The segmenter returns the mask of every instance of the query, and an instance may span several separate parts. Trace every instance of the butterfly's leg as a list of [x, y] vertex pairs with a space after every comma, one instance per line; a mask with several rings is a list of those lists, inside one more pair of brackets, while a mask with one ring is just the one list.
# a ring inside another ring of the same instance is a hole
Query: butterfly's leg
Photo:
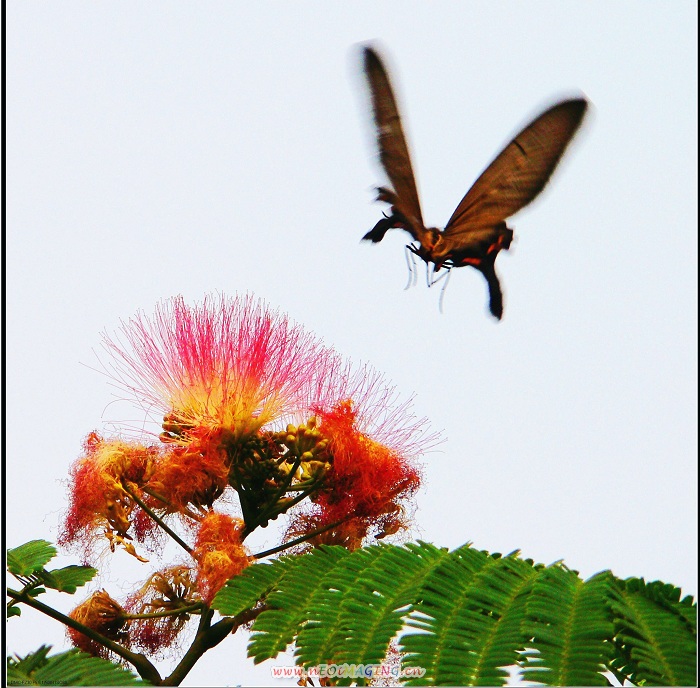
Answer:
[[[446, 272], [437, 279], [442, 279], [442, 277], [446, 276], [443, 286], [440, 292], [439, 303], [439, 310], [442, 315], [443, 311], [443, 304], [445, 292], [450, 278], [451, 273], [451, 269], [447, 268]], [[432, 284], [434, 284], [439, 280], [435, 280], [437, 281]]]
[[415, 262], [413, 246], [409, 244], [405, 248], [405, 254], [408, 270], [408, 281], [404, 290], [408, 289], [416, 284], [417, 277], [416, 264]]
[[[451, 267], [443, 265], [445, 271], [439, 277], [431, 279], [428, 283], [428, 287], [431, 287], [436, 284], [444, 278], [448, 277]], [[434, 276], [437, 271], [433, 265], [432, 275]]]

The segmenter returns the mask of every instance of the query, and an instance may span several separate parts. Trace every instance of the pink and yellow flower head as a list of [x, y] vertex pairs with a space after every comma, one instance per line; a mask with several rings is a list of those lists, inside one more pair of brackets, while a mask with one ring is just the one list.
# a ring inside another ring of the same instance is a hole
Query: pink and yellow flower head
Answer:
[[114, 358], [113, 372], [122, 385], [139, 399], [161, 409], [165, 416], [170, 440], [186, 440], [193, 430], [200, 435], [206, 430], [223, 430], [237, 438], [249, 436], [267, 424], [297, 410], [307, 397], [310, 380], [318, 376], [331, 361], [333, 354], [318, 340], [278, 312], [269, 310], [264, 303], [249, 296], [229, 298], [221, 296], [205, 298], [202, 304], [187, 306], [181, 296], [160, 303], [153, 318], [140, 314], [121, 327], [123, 341], [105, 336], [103, 342]]
[[[401, 402], [394, 388], [369, 366], [355, 367], [321, 341], [251, 296], [229, 298], [219, 295], [189, 307], [180, 296], [161, 303], [152, 317], [140, 314], [122, 325], [120, 336], [103, 340], [113, 359], [109, 373], [144, 406], [158, 409], [163, 416], [160, 451], [152, 462], [145, 485], [145, 504], [161, 513], [187, 513], [191, 507], [206, 514], [229, 486], [237, 491], [245, 524], [242, 537], [304, 501], [313, 503], [290, 529], [306, 536], [309, 524], [338, 531], [340, 539], [357, 544], [370, 532], [379, 537], [399, 531], [405, 520], [403, 503], [418, 489], [419, 475], [412, 462], [440, 437], [426, 432], [426, 420], [414, 417], [410, 400]], [[118, 537], [125, 536], [129, 513], [122, 522], [110, 525]], [[200, 574], [198, 584], [214, 574]], [[218, 550], [206, 559], [222, 558]]]

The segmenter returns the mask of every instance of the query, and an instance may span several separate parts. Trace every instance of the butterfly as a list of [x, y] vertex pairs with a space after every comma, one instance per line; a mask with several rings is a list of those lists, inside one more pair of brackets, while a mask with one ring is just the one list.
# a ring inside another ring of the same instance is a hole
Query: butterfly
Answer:
[[392, 209], [362, 238], [375, 243], [380, 242], [390, 228], [399, 228], [408, 232], [415, 242], [406, 247], [435, 270], [470, 266], [482, 273], [488, 283], [490, 312], [500, 320], [503, 312], [503, 297], [494, 262], [499, 252], [510, 247], [514, 231], [506, 225], [506, 220], [535, 199], [545, 186], [584, 118], [588, 105], [584, 98], [567, 99], [557, 103], [538, 116], [510, 141], [481, 175], [462, 199], [443, 230], [426, 227], [423, 221], [413, 170], [395, 98], [387, 72], [378, 53], [372, 47], [364, 47], [364, 69], [369, 85], [381, 163], [392, 187], [379, 187], [377, 200], [388, 203]]

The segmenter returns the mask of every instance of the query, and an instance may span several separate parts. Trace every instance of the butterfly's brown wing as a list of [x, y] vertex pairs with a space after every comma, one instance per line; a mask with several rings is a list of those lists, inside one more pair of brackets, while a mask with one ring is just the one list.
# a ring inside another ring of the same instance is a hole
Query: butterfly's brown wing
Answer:
[[468, 242], [468, 233], [494, 227], [531, 202], [543, 189], [581, 123], [587, 107], [587, 101], [580, 98], [560, 102], [544, 112], [522, 130], [503, 150], [475, 182], [457, 207], [444, 230], [445, 239], [460, 239]]
[[377, 138], [381, 161], [394, 190], [380, 189], [380, 199], [392, 203], [395, 214], [397, 211], [408, 223], [407, 229], [418, 241], [425, 231], [411, 162], [396, 102], [386, 70], [377, 52], [368, 46], [364, 48], [364, 69], [369, 83]]

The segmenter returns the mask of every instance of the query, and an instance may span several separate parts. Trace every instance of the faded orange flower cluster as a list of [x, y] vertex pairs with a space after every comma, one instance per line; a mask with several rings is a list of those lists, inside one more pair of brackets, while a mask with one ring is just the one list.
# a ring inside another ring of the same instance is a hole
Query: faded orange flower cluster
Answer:
[[[129, 646], [129, 636], [124, 630], [127, 622], [126, 613], [119, 603], [112, 599], [106, 591], [101, 590], [94, 593], [70, 613], [71, 618], [108, 639]], [[105, 658], [109, 658], [109, 650], [103, 645], [77, 630], [69, 627], [67, 631], [68, 636], [74, 646], [88, 653]]]
[[[394, 388], [368, 366], [355, 367], [314, 336], [252, 296], [229, 298], [218, 296], [189, 307], [180, 296], [160, 304], [152, 317], [140, 314], [123, 324], [118, 335], [103, 337], [111, 362], [105, 366], [112, 379], [141, 406], [160, 411], [161, 429], [146, 443], [90, 435], [71, 473], [71, 500], [60, 543], [80, 545], [88, 558], [100, 537], [142, 559], [134, 543], [152, 548], [168, 535], [186, 550], [190, 563], [171, 566], [152, 576], [139, 593], [126, 604], [127, 614], [142, 614], [131, 624], [134, 646], [153, 652], [173, 642], [192, 610], [188, 605], [208, 605], [227, 580], [239, 574], [254, 559], [243, 543], [250, 533], [285, 514], [292, 517], [285, 538], [286, 546], [337, 543], [353, 549], [375, 538], [381, 538], [406, 528], [409, 502], [421, 480], [414, 462], [439, 437], [426, 431], [426, 421], [412, 415], [410, 400], [401, 402]], [[235, 494], [240, 508], [227, 514]], [[171, 528], [185, 525], [184, 540]]]
[[123, 607], [129, 614], [129, 637], [131, 647], [152, 654], [157, 654], [165, 648], [172, 646], [190, 618], [193, 605], [201, 599], [197, 592], [193, 577], [193, 570], [184, 565], [176, 565], [154, 573], [139, 590], [128, 598]]

